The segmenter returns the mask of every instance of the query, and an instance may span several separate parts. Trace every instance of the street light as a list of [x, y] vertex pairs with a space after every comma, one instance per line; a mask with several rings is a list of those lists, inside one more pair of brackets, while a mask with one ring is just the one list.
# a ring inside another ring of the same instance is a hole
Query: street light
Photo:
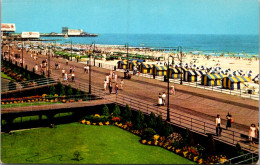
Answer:
[[127, 42], [125, 46], [127, 49], [127, 64], [126, 68], [128, 71], [128, 44]]
[[[182, 67], [182, 47], [180, 45], [178, 48], [179, 53], [180, 51], [181, 63], [181, 71], [182, 72], [183, 72]], [[183, 80], [182, 75], [183, 75], [181, 72], [181, 76], [180, 80], [181, 78], [180, 83], [181, 86], [183, 83], [182, 78]]]
[[[167, 79], [168, 84], [167, 88], [168, 86], [168, 90], [167, 105], [167, 119], [166, 119], [169, 123], [170, 121], [170, 116], [169, 101], [169, 59], [171, 56], [173, 61], [172, 62], [173, 65], [174, 61], [174, 56], [170, 55], [168, 57], [167, 74], [167, 77], [168, 81]], [[175, 50], [177, 49], [172, 49]]]
[[24, 40], [22, 43], [22, 69], [23, 67], [23, 54], [24, 44]]
[[[89, 55], [89, 94], [91, 94], [91, 52]], [[95, 51], [95, 43], [93, 40], [92, 45], [94, 45], [93, 50], [93, 55]]]

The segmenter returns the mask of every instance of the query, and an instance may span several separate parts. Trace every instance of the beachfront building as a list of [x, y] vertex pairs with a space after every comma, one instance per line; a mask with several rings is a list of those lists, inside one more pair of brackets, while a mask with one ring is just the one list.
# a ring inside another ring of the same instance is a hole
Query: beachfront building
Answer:
[[244, 87], [243, 83], [245, 82], [249, 82], [251, 81], [248, 77], [242, 76], [238, 77], [225, 77], [222, 82], [222, 86], [223, 88], [232, 90], [237, 89], [242, 89]]
[[139, 67], [139, 71], [144, 74], [151, 73], [152, 74], [153, 65], [151, 64], [147, 64], [143, 62], [142, 62]]
[[127, 60], [121, 60], [123, 61], [118, 61], [118, 69], [126, 69], [127, 65]]
[[176, 79], [182, 78], [181, 77], [182, 72], [181, 68], [170, 68], [169, 78]]
[[129, 70], [134, 70], [135, 65], [137, 67], [142, 64], [140, 63], [142, 62], [138, 62], [137, 60], [133, 60], [127, 64], [130, 66], [128, 66]]
[[209, 86], [220, 86], [221, 84], [221, 80], [223, 80], [226, 75], [220, 74], [205, 74], [207, 75], [202, 75], [201, 82], [202, 85]]
[[163, 76], [167, 75], [167, 66], [160, 66], [153, 64], [153, 74], [155, 74], [155, 76]]

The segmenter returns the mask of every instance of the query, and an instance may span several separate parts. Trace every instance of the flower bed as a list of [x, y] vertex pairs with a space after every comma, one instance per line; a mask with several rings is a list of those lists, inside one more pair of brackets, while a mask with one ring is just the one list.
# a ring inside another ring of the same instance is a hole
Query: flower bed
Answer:
[[134, 134], [142, 137], [140, 141], [142, 144], [149, 145], [160, 146], [185, 158], [200, 164], [205, 164], [222, 163], [226, 161], [227, 160], [226, 156], [220, 155], [216, 155], [208, 156], [205, 152], [205, 148], [202, 146], [198, 144], [194, 146], [186, 145], [185, 140], [180, 133], [173, 132], [169, 137], [161, 136], [158, 134], [151, 128], [136, 129], [136, 126], [129, 121], [127, 121], [123, 122], [124, 118], [116, 116], [112, 113], [109, 115], [103, 113], [103, 115], [95, 114], [95, 115], [88, 116], [84, 119], [80, 121], [80, 123], [88, 125], [95, 125], [100, 126], [109, 125], [113, 125], [128, 131]]

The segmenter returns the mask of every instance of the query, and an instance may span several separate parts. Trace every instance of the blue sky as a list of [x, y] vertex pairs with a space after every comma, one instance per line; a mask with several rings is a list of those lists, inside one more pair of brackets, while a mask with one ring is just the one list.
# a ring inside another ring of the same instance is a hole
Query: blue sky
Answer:
[[16, 23], [16, 32], [28, 31], [51, 32], [61, 32], [61, 27], [68, 26], [69, 28], [82, 29], [90, 33], [118, 33], [141, 34], [255, 34], [259, 34], [259, 0], [2, 0], [1, 23]]

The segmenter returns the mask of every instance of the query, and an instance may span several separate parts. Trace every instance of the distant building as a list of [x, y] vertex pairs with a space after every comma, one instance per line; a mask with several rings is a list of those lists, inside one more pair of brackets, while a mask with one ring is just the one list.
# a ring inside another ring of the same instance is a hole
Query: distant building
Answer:
[[68, 27], [62, 27], [62, 32], [63, 34], [67, 34], [71, 36], [72, 35], [81, 35], [83, 33], [83, 29], [68, 29]]

